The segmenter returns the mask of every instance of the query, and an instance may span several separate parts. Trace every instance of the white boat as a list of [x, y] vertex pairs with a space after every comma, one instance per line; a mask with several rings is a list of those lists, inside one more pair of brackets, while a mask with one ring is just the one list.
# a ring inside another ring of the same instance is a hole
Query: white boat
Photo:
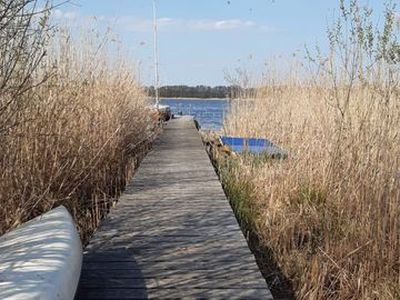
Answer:
[[160, 104], [159, 97], [159, 57], [158, 50], [157, 29], [157, 25], [156, 0], [153, 0], [153, 33], [154, 55], [154, 66], [155, 74], [154, 80], [155, 96], [155, 104], [151, 108], [158, 111], [161, 120], [166, 121], [170, 120], [172, 117], [171, 109], [170, 106]]
[[155, 104], [154, 104], [149, 107], [152, 111], [156, 111], [159, 116], [160, 120], [164, 121], [168, 121], [173, 117], [171, 109], [169, 105]]

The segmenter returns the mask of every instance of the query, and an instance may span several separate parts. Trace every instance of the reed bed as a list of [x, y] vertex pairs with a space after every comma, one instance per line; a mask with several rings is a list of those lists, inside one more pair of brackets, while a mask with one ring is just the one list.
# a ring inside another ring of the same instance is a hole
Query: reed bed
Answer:
[[[269, 76], [251, 100], [235, 102], [225, 122], [225, 134], [268, 138], [290, 152], [289, 158], [285, 160], [268, 160], [255, 164], [253, 159], [239, 158], [238, 166], [229, 169], [230, 175], [223, 177], [231, 191], [230, 198], [238, 198], [238, 191], [231, 186], [245, 186], [240, 191], [240, 200], [253, 229], [276, 261], [286, 277], [291, 279], [297, 299], [400, 299], [400, 159], [399, 50], [394, 10], [388, 5], [381, 31], [373, 29], [369, 20], [371, 13], [367, 8], [361, 8], [356, 1], [349, 2], [341, 1], [341, 14], [329, 31], [330, 53], [323, 57], [319, 54], [309, 60], [313, 67], [308, 76], [290, 76], [282, 80]], [[302, 70], [293, 74], [306, 73]]]
[[[51, 8], [35, 13], [36, 0], [7, 1], [11, 6], [15, 3], [16, 22], [24, 21], [24, 29], [28, 36], [5, 21], [2, 34], [12, 42], [12, 37], [4, 33], [9, 25], [8, 32], [15, 32], [20, 39], [19, 48], [11, 48], [5, 43], [0, 46], [2, 52], [1, 63], [6, 66], [8, 57], [14, 59], [16, 67], [10, 71], [11, 79], [4, 72], [1, 79], [4, 84], [1, 95], [2, 109], [0, 115], [0, 150], [0, 235], [31, 218], [61, 204], [67, 207], [77, 222], [82, 239], [86, 241], [120, 193], [148, 147], [146, 141], [154, 132], [155, 126], [146, 107], [146, 95], [136, 80], [133, 63], [122, 56], [113, 45], [109, 33], [100, 34], [90, 30], [73, 34], [67, 29], [54, 30], [49, 23]], [[23, 19], [33, 12], [34, 17], [29, 20]], [[25, 73], [27, 66], [32, 67]]]

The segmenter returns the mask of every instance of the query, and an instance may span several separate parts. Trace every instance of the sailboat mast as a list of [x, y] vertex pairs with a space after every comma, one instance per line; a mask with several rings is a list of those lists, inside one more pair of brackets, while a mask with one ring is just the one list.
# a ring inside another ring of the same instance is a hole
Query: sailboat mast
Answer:
[[153, 0], [153, 32], [154, 62], [154, 72], [155, 79], [154, 77], [155, 95], [155, 103], [158, 110], [159, 107], [159, 60], [158, 51], [157, 30], [157, 13], [156, 8], [157, 10], [156, 4], [156, 0]]

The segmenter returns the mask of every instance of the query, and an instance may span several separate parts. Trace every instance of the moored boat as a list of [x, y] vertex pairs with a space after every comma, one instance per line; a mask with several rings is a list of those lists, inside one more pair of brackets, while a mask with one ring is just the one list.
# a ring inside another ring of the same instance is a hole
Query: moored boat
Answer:
[[288, 153], [275, 145], [270, 141], [266, 139], [256, 138], [249, 138], [226, 136], [220, 136], [219, 140], [221, 144], [229, 148], [232, 152], [239, 153], [247, 153], [256, 155], [260, 155], [262, 154], [267, 155], [273, 158], [286, 158]]

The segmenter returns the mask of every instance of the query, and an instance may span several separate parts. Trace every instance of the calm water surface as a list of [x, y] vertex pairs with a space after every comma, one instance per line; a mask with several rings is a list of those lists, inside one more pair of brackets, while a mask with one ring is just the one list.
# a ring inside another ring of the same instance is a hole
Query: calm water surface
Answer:
[[217, 130], [221, 129], [224, 117], [226, 113], [229, 106], [229, 100], [218, 100], [196, 99], [161, 99], [161, 104], [165, 104], [170, 106], [173, 114], [179, 114], [180, 112], [184, 115], [192, 115], [199, 122], [202, 129]]

